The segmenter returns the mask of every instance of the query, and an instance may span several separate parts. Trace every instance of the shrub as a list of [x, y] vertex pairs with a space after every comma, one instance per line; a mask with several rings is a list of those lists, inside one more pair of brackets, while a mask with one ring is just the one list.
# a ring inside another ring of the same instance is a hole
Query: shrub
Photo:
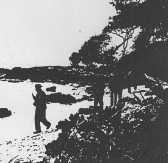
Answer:
[[[143, 101], [139, 104], [136, 99], [126, 98], [120, 100], [116, 108], [106, 107], [107, 108], [100, 113], [98, 112], [89, 113], [92, 115], [86, 116], [78, 113], [69, 117], [70, 120], [60, 121], [56, 127], [62, 131], [59, 135], [58, 139], [53, 141], [46, 145], [46, 154], [51, 157], [55, 158], [55, 162], [70, 162], [74, 163], [81, 162], [123, 162], [126, 160], [134, 160], [134, 159], [144, 155], [147, 149], [148, 150], [150, 146], [148, 138], [152, 139], [152, 135], [154, 132], [155, 126], [159, 126], [160, 122], [159, 119], [160, 115], [163, 111], [164, 107], [163, 103], [160, 99], [156, 98], [150, 98]], [[153, 143], [156, 141], [154, 135]]]

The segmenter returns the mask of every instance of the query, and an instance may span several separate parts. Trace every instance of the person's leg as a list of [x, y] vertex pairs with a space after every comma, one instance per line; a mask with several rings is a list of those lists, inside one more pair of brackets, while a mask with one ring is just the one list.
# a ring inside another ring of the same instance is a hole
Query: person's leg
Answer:
[[113, 96], [113, 92], [111, 90], [111, 105], [112, 107], [114, 103], [113, 99], [114, 100]]
[[114, 106], [116, 106], [117, 102], [117, 93], [115, 91], [114, 96]]
[[103, 109], [103, 96], [99, 98], [100, 109], [102, 112]]
[[46, 110], [47, 109], [41, 111], [41, 122], [46, 126], [47, 126], [48, 129], [51, 125], [51, 124], [48, 120], [47, 122], [46, 115]]
[[122, 89], [120, 89], [118, 93], [118, 99], [119, 101], [122, 97]]
[[98, 102], [98, 100], [96, 96], [94, 99], [94, 108], [97, 108]]
[[40, 113], [36, 108], [35, 115], [35, 130], [37, 131], [41, 131], [40, 122], [40, 117], [41, 119]]
[[137, 90], [137, 85], [135, 83], [134, 88], [134, 90]]

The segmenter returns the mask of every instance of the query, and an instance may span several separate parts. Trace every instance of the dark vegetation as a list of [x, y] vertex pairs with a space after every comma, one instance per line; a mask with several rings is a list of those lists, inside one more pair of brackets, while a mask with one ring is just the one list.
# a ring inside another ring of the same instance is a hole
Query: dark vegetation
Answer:
[[44, 67], [40, 67], [26, 68], [16, 67], [10, 70], [1, 68], [0, 71], [0, 80], [6, 80], [10, 82], [21, 82], [26, 80], [30, 80], [32, 82], [50, 82], [60, 84], [79, 83], [84, 86], [85, 85], [94, 81], [96, 81], [94, 73], [95, 74], [97, 74], [99, 76], [104, 76], [106, 69], [100, 68], [102, 69], [96, 68], [92, 68], [92, 69], [85, 66], [72, 67], [72, 66], [63, 67], [59, 66], [55, 66], [51, 67], [52, 66], [48, 66]]
[[43, 82], [50, 81], [54, 83], [66, 84], [79, 81], [79, 79], [77, 79], [81, 76], [80, 74], [81, 68], [73, 69], [75, 68], [69, 67], [54, 66], [52, 67], [47, 66], [45, 67], [38, 67], [26, 68], [16, 67], [10, 70], [8, 69], [1, 69], [0, 72], [2, 74], [1, 79], [15, 82], [19, 82], [21, 81], [28, 80], [28, 79], [33, 82]]
[[[82, 45], [78, 52], [72, 53], [70, 60], [73, 66], [84, 64], [84, 65], [91, 69], [99, 64], [101, 70], [105, 70], [103, 75], [116, 74], [120, 74], [122, 73], [127, 74], [131, 71], [131, 75], [138, 79], [141, 76], [145, 73], [160, 79], [164, 81], [168, 81], [167, 70], [168, 70], [167, 59], [167, 45], [168, 11], [167, 7], [168, 5], [166, 0], [137, 0], [133, 1], [127, 0], [112, 0], [111, 3], [116, 9], [117, 15], [109, 18], [109, 24], [105, 27], [100, 35], [92, 37]], [[115, 44], [115, 40], [112, 39], [117, 37], [123, 40], [117, 45]], [[127, 45], [131, 39], [133, 44], [131, 47]]]
[[105, 110], [101, 111], [89, 108], [87, 113], [84, 114], [80, 112], [74, 115], [70, 115], [69, 120], [60, 121], [56, 127], [62, 131], [59, 135], [58, 139], [53, 141], [46, 146], [46, 154], [51, 157], [55, 158], [55, 162], [85, 162], [83, 163], [90, 162], [115, 162], [119, 163], [132, 162], [156, 162], [163, 157], [162, 159], [167, 159], [167, 154], [168, 146], [164, 146], [164, 149], [160, 149], [167, 141], [168, 132], [165, 124], [165, 120], [163, 117], [167, 108], [164, 103], [160, 98], [156, 97], [151, 97], [141, 101], [141, 105], [135, 98], [125, 98], [119, 101], [116, 108], [107, 107]]
[[[117, 15], [109, 18], [109, 22], [100, 35], [93, 36], [81, 46], [78, 52], [74, 52], [69, 58], [73, 67], [84, 65], [88, 71], [86, 76], [93, 76], [93, 80], [99, 76], [103, 76], [102, 79], [108, 82], [118, 77], [122, 78], [124, 75], [126, 80], [122, 83], [122, 87], [133, 86], [144, 84], [148, 87], [153, 95], [149, 98], [141, 100], [136, 97], [132, 99], [128, 98], [120, 100], [115, 107], [110, 107], [105, 110], [100, 112], [90, 108], [81, 108], [79, 113], [70, 116], [68, 120], [62, 121], [56, 126], [63, 131], [56, 140], [46, 145], [46, 154], [56, 159], [55, 162], [97, 162], [112, 162], [123, 163], [127, 162], [144, 163], [156, 163], [160, 162], [165, 163], [168, 161], [168, 144], [167, 140], [168, 134], [168, 127], [167, 123], [168, 117], [168, 97], [167, 90], [163, 89], [163, 81], [168, 82], [168, 75], [167, 77], [168, 66], [167, 62], [168, 58], [167, 52], [168, 36], [168, 0], [111, 0], [111, 4], [117, 10]], [[145, 80], [144, 74], [154, 77], [157, 82], [153, 83]], [[115, 46], [115, 42], [111, 42], [114, 36], [123, 40]], [[132, 47], [127, 43], [132, 39]], [[119, 80], [114, 83], [118, 85]], [[84, 116], [90, 114], [87, 118]], [[112, 46], [110, 47], [110, 42]]]

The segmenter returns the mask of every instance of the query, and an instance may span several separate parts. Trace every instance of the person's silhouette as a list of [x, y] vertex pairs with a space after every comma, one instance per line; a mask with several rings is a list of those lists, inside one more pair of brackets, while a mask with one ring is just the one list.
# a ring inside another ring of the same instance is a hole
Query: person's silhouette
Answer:
[[104, 88], [104, 83], [99, 81], [98, 80], [95, 84], [94, 82], [93, 90], [94, 88], [94, 107], [97, 108], [98, 102], [100, 106], [100, 110], [103, 110], [103, 102]]
[[110, 92], [111, 90], [111, 106], [116, 106], [116, 105], [118, 101], [118, 100], [122, 98], [122, 91], [123, 87], [122, 89], [123, 85], [122, 87], [123, 80], [121, 76], [117, 75], [116, 75], [114, 76], [113, 76], [109, 84]]
[[36, 92], [37, 90], [37, 94], [35, 97], [32, 93], [33, 98], [35, 102], [34, 101], [33, 105], [36, 106], [35, 117], [35, 127], [36, 131], [33, 133], [39, 133], [41, 132], [41, 128], [40, 123], [41, 122], [48, 128], [46, 129], [50, 128], [51, 124], [51, 123], [47, 121], [46, 116], [46, 111], [47, 107], [46, 102], [46, 95], [42, 89], [40, 88], [43, 87], [39, 84], [36, 84], [35, 87]]

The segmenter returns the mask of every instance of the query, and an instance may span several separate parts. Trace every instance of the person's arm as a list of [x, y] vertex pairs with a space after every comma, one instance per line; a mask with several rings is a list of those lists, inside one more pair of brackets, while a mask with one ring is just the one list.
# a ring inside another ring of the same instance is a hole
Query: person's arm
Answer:
[[37, 93], [37, 95], [35, 96], [32, 94], [34, 101], [35, 101], [34, 104], [36, 107], [38, 105], [44, 100], [43, 95], [42, 93]]
[[32, 95], [32, 96], [34, 100], [36, 100], [36, 96], [33, 95], [33, 92]]
[[34, 101], [33, 105], [36, 106], [37, 104], [37, 97], [33, 95], [33, 94], [32, 92], [32, 96], [34, 100]]

